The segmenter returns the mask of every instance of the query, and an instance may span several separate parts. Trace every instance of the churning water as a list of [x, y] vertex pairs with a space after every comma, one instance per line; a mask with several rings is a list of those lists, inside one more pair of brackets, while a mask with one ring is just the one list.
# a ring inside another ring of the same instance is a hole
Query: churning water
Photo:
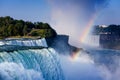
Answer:
[[[97, 48], [86, 48], [86, 50], [78, 52], [71, 56], [69, 55], [58, 54], [53, 48], [48, 48], [45, 46], [47, 46], [45, 42], [34, 40], [33, 42], [31, 41], [29, 42], [27, 41], [29, 44], [28, 46], [42, 46], [47, 48], [40, 48], [36, 49], [32, 48], [23, 50], [19, 49], [15, 50], [14, 49], [18, 45], [19, 46], [27, 46], [27, 43], [26, 45], [25, 41], [21, 42], [17, 40], [15, 41], [7, 41], [7, 43], [8, 44], [4, 44], [6, 41], [2, 42], [1, 40], [1, 45], [0, 50], [1, 48], [0, 57], [0, 80], [120, 80], [119, 78], [120, 74], [120, 51], [118, 50], [101, 49]], [[12, 45], [13, 47], [12, 51], [6, 51], [6, 49], [11, 49], [10, 48], [11, 46], [9, 48], [5, 45], [7, 45], [14, 44], [12, 43], [17, 44], [17, 45]], [[36, 43], [39, 42], [39, 45]]]

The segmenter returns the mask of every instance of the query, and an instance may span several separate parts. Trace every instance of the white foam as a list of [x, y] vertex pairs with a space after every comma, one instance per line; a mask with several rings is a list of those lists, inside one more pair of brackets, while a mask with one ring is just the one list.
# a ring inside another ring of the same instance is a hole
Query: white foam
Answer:
[[14, 63], [12, 62], [2, 62], [4, 63], [0, 63], [0, 80], [44, 80], [40, 72], [36, 71], [32, 69], [26, 69], [22, 66], [24, 65]]
[[24, 40], [19, 39], [13, 40], [0, 41], [0, 45], [12, 45], [25, 46], [37, 46], [48, 47], [46, 42], [45, 38], [41, 39], [37, 39], [31, 40], [33, 39], [26, 40], [22, 39]]

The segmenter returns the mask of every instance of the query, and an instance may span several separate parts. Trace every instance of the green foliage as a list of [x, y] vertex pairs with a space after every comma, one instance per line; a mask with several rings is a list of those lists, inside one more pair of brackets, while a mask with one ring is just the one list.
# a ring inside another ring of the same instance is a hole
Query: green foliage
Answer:
[[0, 17], [0, 38], [3, 38], [15, 36], [32, 36], [47, 37], [52, 37], [57, 35], [56, 31], [50, 27], [50, 25], [48, 23], [38, 22], [33, 23], [28, 21], [18, 20], [16, 20], [8, 16], [4, 17]]
[[54, 35], [55, 34], [53, 30], [49, 29], [33, 29], [30, 33], [29, 35], [34, 36], [40, 36], [41, 38], [46, 37], [50, 37]]

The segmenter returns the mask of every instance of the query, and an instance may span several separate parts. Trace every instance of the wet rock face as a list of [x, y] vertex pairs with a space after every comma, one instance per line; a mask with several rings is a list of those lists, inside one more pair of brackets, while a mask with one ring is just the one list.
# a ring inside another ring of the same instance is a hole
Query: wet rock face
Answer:
[[57, 35], [56, 37], [48, 38], [46, 38], [46, 39], [48, 46], [53, 48], [57, 51], [62, 54], [70, 54], [77, 51], [79, 49], [75, 47], [70, 45], [68, 42], [69, 42], [69, 36], [65, 35]]
[[120, 43], [120, 35], [108, 34], [101, 34], [100, 37], [100, 45], [102, 48], [115, 49], [119, 49], [120, 51], [120, 45], [119, 47]]

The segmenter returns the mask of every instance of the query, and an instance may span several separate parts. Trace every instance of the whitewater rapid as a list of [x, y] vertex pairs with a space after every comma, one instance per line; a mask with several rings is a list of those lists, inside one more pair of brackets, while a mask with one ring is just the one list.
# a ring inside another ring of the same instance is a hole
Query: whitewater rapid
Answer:
[[20, 38], [22, 39], [13, 39], [1, 40], [0, 42], [0, 46], [7, 45], [11, 45], [24, 46], [37, 46], [48, 47], [46, 42], [45, 38], [39, 39], [24, 39]]
[[33, 70], [35, 69], [25, 69], [23, 65], [22, 64], [18, 64], [13, 62], [4, 62], [0, 64], [0, 80], [44, 80], [42, 75], [41, 74], [43, 73]]
[[64, 78], [63, 74], [59, 60], [59, 57], [57, 52], [52, 48], [48, 48], [47, 42], [46, 42], [45, 38], [41, 39], [24, 39], [20, 38], [22, 39], [9, 39], [1, 40], [0, 43], [0, 80], [64, 80]]
[[64, 78], [61, 67], [59, 62], [59, 58], [57, 53], [54, 49], [50, 48], [45, 48], [43, 49], [33, 49], [25, 50], [21, 50], [10, 52], [0, 52], [0, 80], [64, 80]]
[[[68, 55], [59, 54], [54, 50], [56, 49], [50, 48], [48, 47], [45, 39], [44, 38], [42, 42], [41, 39], [34, 39], [28, 40], [30, 39], [24, 40], [25, 39], [20, 40], [14, 39], [16, 40], [6, 40], [0, 41], [0, 80], [119, 80], [120, 72], [120, 52], [119, 50], [101, 49], [103, 48], [93, 47], [87, 47], [82, 50], [78, 52], [73, 54], [72, 56]], [[38, 45], [37, 43], [38, 41]]]

